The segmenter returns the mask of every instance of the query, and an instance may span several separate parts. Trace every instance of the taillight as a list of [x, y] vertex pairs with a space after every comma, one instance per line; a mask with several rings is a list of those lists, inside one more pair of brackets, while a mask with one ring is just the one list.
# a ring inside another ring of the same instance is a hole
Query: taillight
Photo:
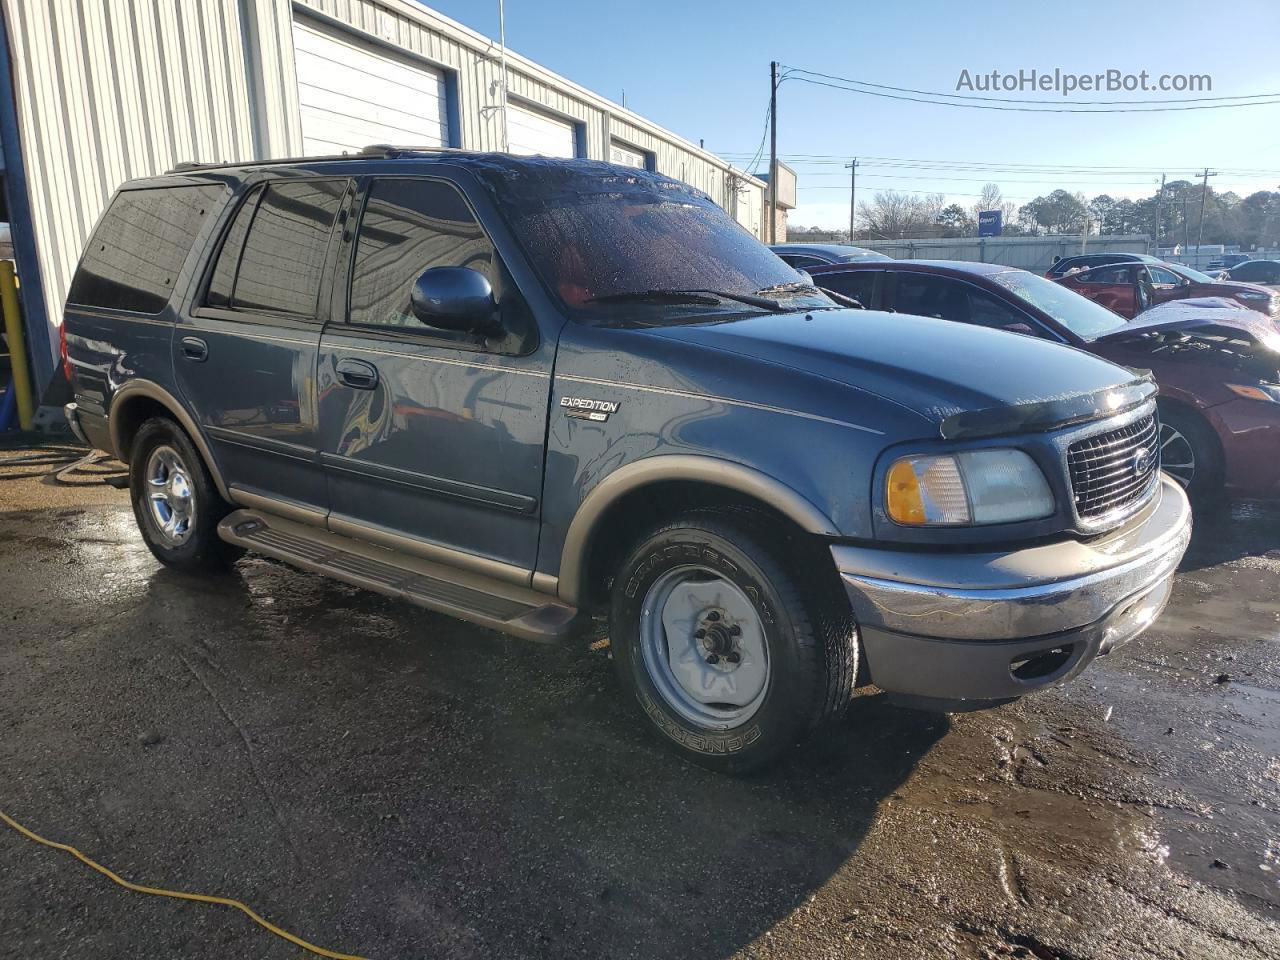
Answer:
[[59, 340], [60, 356], [63, 372], [69, 385], [72, 385], [72, 367], [69, 359], [66, 336], [65, 320], [59, 327]]

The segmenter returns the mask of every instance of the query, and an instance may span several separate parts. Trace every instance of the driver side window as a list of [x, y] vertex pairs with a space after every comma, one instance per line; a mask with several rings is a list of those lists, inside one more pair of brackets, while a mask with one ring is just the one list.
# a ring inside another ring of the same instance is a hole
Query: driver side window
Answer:
[[1152, 283], [1177, 286], [1181, 284], [1180, 278], [1171, 271], [1158, 267], [1147, 267]]
[[390, 178], [373, 181], [360, 223], [356, 247], [348, 318], [350, 323], [388, 328], [429, 329], [412, 312], [409, 295], [416, 278], [427, 269], [438, 267], [469, 267], [483, 274], [497, 292], [501, 284], [495, 250], [458, 189], [444, 181]]

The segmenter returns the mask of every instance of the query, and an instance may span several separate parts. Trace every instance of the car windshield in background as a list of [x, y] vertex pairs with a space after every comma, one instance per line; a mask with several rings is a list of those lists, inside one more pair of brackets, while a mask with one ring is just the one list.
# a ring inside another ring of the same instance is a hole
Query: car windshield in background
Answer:
[[812, 286], [701, 193], [675, 181], [641, 171], [623, 171], [603, 164], [595, 171], [557, 169], [532, 160], [513, 163], [503, 176], [486, 177], [508, 213], [515, 235], [545, 283], [576, 317], [610, 321], [626, 315], [644, 321], [691, 321], [711, 313], [831, 308], [834, 302]]
[[1192, 268], [1178, 264], [1168, 264], [1167, 266], [1175, 273], [1194, 282], [1201, 283], [1215, 283], [1218, 282], [1208, 275]]
[[1042, 311], [1083, 340], [1092, 340], [1123, 327], [1126, 322], [1123, 318], [1094, 302], [1055, 282], [1025, 271], [1018, 270], [996, 273], [991, 279]]

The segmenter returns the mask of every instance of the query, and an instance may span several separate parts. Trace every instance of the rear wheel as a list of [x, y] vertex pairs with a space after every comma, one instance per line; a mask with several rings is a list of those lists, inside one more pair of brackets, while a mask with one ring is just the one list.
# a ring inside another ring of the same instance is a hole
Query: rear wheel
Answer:
[[728, 772], [743, 772], [766, 765], [822, 723], [840, 715], [851, 697], [858, 660], [858, 636], [833, 570], [823, 566], [824, 558], [743, 513], [695, 512], [650, 531], [626, 559], [614, 582], [610, 621], [611, 646], [618, 675], [661, 738], [695, 763]]
[[1220, 494], [1223, 486], [1223, 465], [1220, 445], [1212, 430], [1202, 418], [1193, 413], [1169, 405], [1160, 409], [1160, 449], [1162, 469], [1183, 486], [1191, 499], [1202, 501]]
[[211, 476], [188, 436], [174, 421], [164, 417], [156, 417], [143, 423], [134, 439], [130, 455], [130, 494], [135, 517], [144, 540], [157, 559], [169, 566], [188, 571], [202, 571], [224, 567], [240, 556], [244, 551], [221, 540], [216, 533], [217, 525], [232, 508], [219, 495]]

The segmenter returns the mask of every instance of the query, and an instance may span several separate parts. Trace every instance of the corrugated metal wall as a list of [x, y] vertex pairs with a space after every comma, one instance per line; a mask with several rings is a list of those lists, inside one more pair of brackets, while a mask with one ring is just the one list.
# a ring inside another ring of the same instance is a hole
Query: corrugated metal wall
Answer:
[[[56, 325], [81, 248], [112, 192], [123, 180], [157, 174], [182, 161], [229, 161], [298, 155], [302, 152], [301, 119], [294, 62], [292, 18], [315, 18], [369, 40], [393, 46], [453, 71], [456, 76], [458, 137], [463, 148], [482, 150], [502, 149], [500, 54], [494, 42], [410, 0], [61, 0], [1, 0], [8, 28], [19, 126], [48, 317]], [[533, 103], [583, 124], [587, 155], [606, 160], [611, 134], [655, 153], [658, 171], [684, 180], [705, 191], [759, 236], [764, 184], [669, 132], [522, 57], [507, 52], [510, 96]]]
[[[183, 160], [232, 160], [297, 150], [299, 140], [291, 42], [287, 61], [282, 58], [278, 32], [281, 19], [276, 0], [240, 0], [83, 3], [77, 0], [4, 0], [32, 219], [50, 322], [56, 324], [82, 246], [112, 192], [123, 180], [158, 173]], [[265, 38], [267, 56], [251, 56], [251, 37]], [[255, 99], [272, 106], [260, 124]], [[293, 93], [292, 117], [283, 90]], [[255, 63], [257, 75], [248, 72], [247, 59]], [[288, 9], [282, 22], [288, 30]]]

